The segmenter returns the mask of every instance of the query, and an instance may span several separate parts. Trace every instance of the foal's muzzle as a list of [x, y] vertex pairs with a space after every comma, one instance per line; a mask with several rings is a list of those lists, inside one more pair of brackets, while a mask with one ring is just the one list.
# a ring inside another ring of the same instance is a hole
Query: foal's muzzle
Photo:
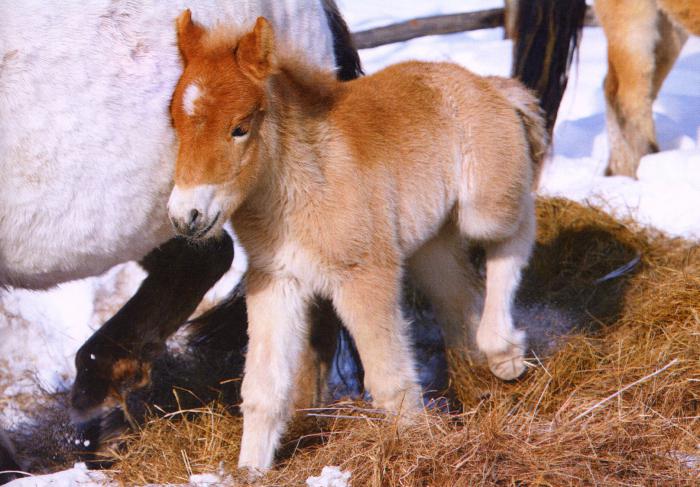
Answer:
[[212, 229], [218, 223], [221, 213], [218, 211], [213, 220], [205, 219], [199, 211], [195, 209], [192, 209], [188, 219], [181, 219], [171, 216], [170, 217], [172, 223], [177, 233], [181, 235], [196, 239], [205, 238]]
[[168, 204], [168, 211], [170, 219], [176, 232], [184, 236], [196, 239], [207, 238], [213, 234], [212, 230], [216, 228], [222, 216], [221, 207], [217, 202], [216, 185], [200, 185], [183, 189], [176, 185], [171, 194]]

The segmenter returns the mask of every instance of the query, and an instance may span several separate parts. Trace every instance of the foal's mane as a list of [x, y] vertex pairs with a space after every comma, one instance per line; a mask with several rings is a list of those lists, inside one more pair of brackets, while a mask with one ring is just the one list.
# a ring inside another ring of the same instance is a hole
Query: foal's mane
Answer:
[[285, 84], [285, 93], [289, 89], [293, 90], [293, 95], [302, 99], [309, 104], [320, 108], [321, 106], [328, 107], [332, 104], [339, 92], [338, 87], [342, 84], [337, 80], [335, 71], [321, 69], [311, 64], [301, 54], [280, 59], [277, 64], [278, 72], [272, 76], [272, 83], [273, 87], [279, 87], [281, 83]]
[[[317, 109], [328, 108], [334, 101], [339, 92], [339, 88], [342, 84], [337, 79], [337, 74], [334, 70], [320, 68], [308, 59], [303, 51], [292, 48], [281, 48], [277, 41], [273, 71], [266, 84], [269, 90], [286, 99], [293, 98], [303, 100], [306, 106]], [[217, 24], [206, 32], [202, 39], [202, 50], [209, 55], [215, 55], [221, 53], [229, 52], [233, 55], [240, 40], [250, 29], [236, 26]]]

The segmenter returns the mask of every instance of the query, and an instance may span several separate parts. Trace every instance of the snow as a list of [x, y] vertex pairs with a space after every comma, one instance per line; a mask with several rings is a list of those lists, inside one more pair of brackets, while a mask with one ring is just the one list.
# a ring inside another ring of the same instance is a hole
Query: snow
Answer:
[[306, 483], [307, 487], [348, 487], [351, 475], [351, 473], [342, 471], [336, 466], [324, 466], [320, 476], [307, 478]]
[[90, 471], [84, 463], [76, 463], [72, 469], [67, 470], [47, 475], [26, 477], [12, 481], [6, 485], [9, 487], [75, 487], [108, 487], [117, 486], [116, 482], [111, 482], [105, 473], [97, 471]]
[[234, 485], [234, 483], [230, 476], [226, 476], [223, 472], [218, 474], [211, 473], [191, 475], [189, 479], [189, 484], [193, 487], [215, 487], [225, 485]]
[[[555, 130], [552, 155], [544, 170], [539, 191], [541, 195], [560, 196], [598, 205], [619, 216], [630, 216], [642, 224], [657, 228], [673, 236], [700, 239], [700, 219], [697, 215], [700, 200], [700, 38], [689, 39], [654, 105], [654, 113], [661, 152], [642, 159], [637, 180], [624, 177], [603, 178], [608, 148], [605, 126], [605, 107], [601, 86], [606, 69], [605, 38], [599, 28], [586, 28]], [[73, 378], [73, 354], [101, 322], [132, 295], [144, 273], [134, 264], [127, 264], [114, 269], [103, 276], [63, 285], [49, 292], [10, 290], [0, 295], [0, 354], [17, 380], [0, 391], [0, 398], [33, 391], [38, 387], [53, 390], [67, 387]], [[502, 29], [426, 37], [361, 51], [366, 72], [371, 73], [388, 64], [408, 59], [436, 60], [457, 62], [480, 74], [509, 75], [511, 60], [511, 43], [503, 39]], [[440, 0], [429, 2], [414, 0], [339, 0], [338, 4], [352, 30], [356, 31], [417, 17], [499, 7], [501, 0]], [[88, 472], [78, 463], [73, 469], [51, 476], [17, 481], [10, 485], [75, 485], [80, 482], [105, 482], [104, 478]], [[245, 267], [245, 259], [237, 249], [234, 269], [208, 297], [214, 299], [228, 293]], [[324, 468], [321, 477], [310, 477], [307, 486], [346, 486], [341, 472]], [[0, 426], [10, 424], [21, 418], [10, 401], [3, 401]], [[192, 479], [192, 484], [207, 485], [206, 477]]]

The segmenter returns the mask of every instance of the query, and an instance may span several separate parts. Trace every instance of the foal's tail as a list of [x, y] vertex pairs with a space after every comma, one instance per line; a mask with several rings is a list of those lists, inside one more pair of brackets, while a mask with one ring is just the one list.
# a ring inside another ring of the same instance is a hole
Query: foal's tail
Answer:
[[534, 94], [515, 79], [498, 77], [489, 77], [490, 82], [503, 94], [514, 107], [521, 119], [529, 146], [531, 160], [533, 164], [534, 186], [537, 185], [545, 157], [549, 148], [550, 138], [545, 119], [545, 114]]
[[559, 106], [568, 81], [568, 72], [579, 42], [586, 12], [586, 0], [517, 0], [517, 22], [513, 56], [512, 76], [518, 79], [535, 92], [546, 115], [547, 130], [551, 134], [556, 118]]

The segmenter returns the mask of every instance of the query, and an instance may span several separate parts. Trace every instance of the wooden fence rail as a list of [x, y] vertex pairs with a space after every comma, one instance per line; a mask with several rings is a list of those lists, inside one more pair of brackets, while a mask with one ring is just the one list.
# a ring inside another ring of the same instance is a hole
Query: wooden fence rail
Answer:
[[[360, 49], [375, 47], [386, 44], [404, 41], [419, 37], [430, 35], [439, 35], [504, 26], [504, 8], [492, 9], [472, 12], [424, 17], [354, 33], [353, 37], [356, 47]], [[585, 25], [590, 26], [598, 25], [590, 6], [586, 12]]]

